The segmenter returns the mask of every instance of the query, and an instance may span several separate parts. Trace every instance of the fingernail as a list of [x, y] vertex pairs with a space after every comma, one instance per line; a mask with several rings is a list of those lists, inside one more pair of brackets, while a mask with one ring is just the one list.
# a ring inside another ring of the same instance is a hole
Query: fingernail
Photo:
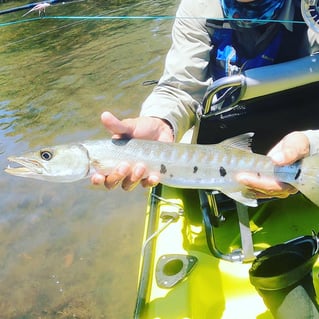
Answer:
[[101, 119], [103, 120], [109, 117], [110, 113], [111, 112], [105, 111], [101, 114]]
[[149, 186], [151, 187], [156, 186], [159, 182], [160, 181], [158, 176], [152, 175], [154, 176], [149, 176], [148, 180], [149, 182]]
[[112, 184], [108, 183], [110, 184], [105, 184], [106, 188], [110, 190], [113, 190], [119, 185], [120, 181], [114, 181]]
[[144, 165], [140, 164], [137, 164], [134, 169], [134, 173], [133, 171], [135, 179], [138, 180], [142, 178], [144, 174], [145, 170], [145, 169]]
[[123, 163], [119, 165], [116, 170], [118, 174], [119, 173], [122, 176], [126, 176], [129, 172], [130, 168], [129, 164]]
[[131, 191], [139, 184], [137, 183], [133, 183], [135, 184], [131, 184], [126, 186], [122, 186], [122, 189], [126, 191]]
[[93, 185], [99, 185], [103, 184], [105, 180], [105, 176], [96, 174], [92, 176], [91, 181]]

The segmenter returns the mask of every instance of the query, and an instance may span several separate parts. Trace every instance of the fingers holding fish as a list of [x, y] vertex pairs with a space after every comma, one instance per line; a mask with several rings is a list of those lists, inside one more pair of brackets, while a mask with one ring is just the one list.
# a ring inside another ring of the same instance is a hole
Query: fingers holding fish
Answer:
[[289, 165], [309, 155], [310, 148], [310, 144], [308, 138], [304, 133], [300, 132], [292, 132], [284, 137], [280, 142], [276, 144], [268, 154], [272, 159], [275, 164], [280, 165]]
[[122, 182], [122, 189], [126, 191], [132, 191], [137, 186], [140, 184], [144, 187], [152, 187], [158, 184], [159, 182], [159, 178], [158, 176], [154, 174], [150, 174], [149, 176], [145, 177], [147, 170], [144, 164], [142, 163], [137, 163], [126, 177], [120, 181], [118, 182]]
[[144, 187], [152, 187], [159, 183], [159, 178], [154, 173], [145, 178], [146, 170], [146, 166], [142, 163], [137, 163], [133, 166], [126, 162], [121, 162], [119, 166], [115, 168], [113, 172], [106, 176], [96, 173], [92, 176], [91, 180], [92, 184], [96, 185], [100, 185], [104, 184], [105, 187], [110, 190], [114, 189], [121, 184], [123, 190], [128, 191], [133, 190], [139, 183]]
[[132, 190], [139, 184], [143, 177], [146, 171], [146, 166], [141, 163], [137, 163], [132, 169], [129, 175], [128, 175], [123, 179], [122, 184], [122, 188], [127, 191], [131, 191]]
[[[290, 165], [303, 158], [309, 155], [309, 151], [310, 147], [308, 137], [302, 132], [293, 132], [287, 135], [272, 148], [268, 154], [274, 163], [281, 166]], [[281, 182], [273, 178], [265, 176], [261, 176], [255, 173], [241, 173], [237, 175], [237, 180], [251, 190], [255, 194], [256, 198], [269, 198], [274, 197], [281, 198], [285, 198], [297, 192], [296, 188], [289, 184]]]
[[93, 185], [100, 185], [104, 184], [105, 187], [110, 190], [115, 189], [131, 172], [131, 166], [126, 162], [121, 162], [111, 173], [105, 176], [105, 175], [98, 173], [93, 174], [91, 178], [91, 181]]
[[128, 120], [127, 119], [125, 123], [119, 119], [111, 113], [109, 112], [103, 112], [101, 115], [101, 120], [106, 129], [113, 134], [113, 138], [120, 138], [124, 136], [129, 137], [131, 137], [133, 129], [133, 125], [132, 121]]
[[110, 174], [106, 176], [105, 175], [104, 185], [107, 189], [111, 190], [116, 188], [119, 185], [125, 180], [125, 178], [131, 174], [132, 170], [131, 166], [126, 162], [121, 162], [118, 167], [116, 167], [114, 171]]
[[165, 142], [173, 142], [174, 138], [174, 133], [171, 124], [167, 121], [159, 118], [153, 117], [144, 117], [130, 118], [121, 120], [114, 115], [110, 112], [107, 111], [102, 113], [101, 118], [102, 123], [108, 131], [112, 133], [112, 137], [117, 139], [122, 138], [134, 138], [151, 140], [155, 140]]
[[255, 173], [248, 173], [244, 172], [242, 173], [238, 173], [236, 177], [237, 181], [246, 186], [249, 190], [255, 194], [255, 197], [260, 199], [265, 198], [270, 198], [274, 197], [281, 198], [285, 198], [292, 194], [296, 194], [298, 190], [296, 188], [289, 184], [281, 182], [273, 178], [265, 176], [261, 176]]
[[[168, 142], [172, 142], [174, 138], [171, 125], [166, 121], [158, 118], [150, 117], [140, 117], [121, 120], [110, 112], [106, 111], [101, 114], [101, 120], [106, 129], [111, 133], [113, 139], [128, 138], [145, 138], [151, 140], [156, 140]], [[144, 187], [153, 187], [159, 183], [159, 177], [155, 174], [145, 177], [146, 173], [146, 169], [145, 165], [141, 163], [137, 163], [133, 166], [131, 166], [127, 163], [121, 163], [112, 173], [106, 176], [97, 173], [91, 178], [92, 183], [97, 185], [104, 184], [107, 189], [114, 189], [120, 184], [122, 184], [122, 188], [127, 191], [132, 191], [139, 183]]]
[[[156, 140], [168, 142], [172, 142], [174, 138], [171, 125], [166, 121], [159, 118], [149, 117], [140, 117], [121, 120], [110, 112], [106, 111], [101, 114], [101, 121], [107, 130], [112, 133], [112, 138], [119, 139], [124, 137], [133, 138], [146, 138], [152, 140]], [[159, 183], [159, 177], [155, 174], [145, 177], [146, 171], [145, 165], [141, 163], [136, 163], [133, 168], [127, 163], [123, 163], [107, 176], [96, 173], [91, 179], [92, 183], [97, 185], [104, 184], [107, 189], [114, 189], [120, 184], [122, 184], [122, 188], [127, 191], [132, 191], [139, 183], [144, 187], [153, 187]]]
[[153, 187], [157, 185], [160, 181], [158, 176], [154, 174], [155, 175], [151, 175], [146, 178], [142, 179], [141, 182], [141, 186], [145, 188], [149, 187]]
[[101, 174], [95, 173], [96, 174], [92, 175], [91, 180], [92, 185], [100, 185], [104, 184], [105, 178], [105, 176]]

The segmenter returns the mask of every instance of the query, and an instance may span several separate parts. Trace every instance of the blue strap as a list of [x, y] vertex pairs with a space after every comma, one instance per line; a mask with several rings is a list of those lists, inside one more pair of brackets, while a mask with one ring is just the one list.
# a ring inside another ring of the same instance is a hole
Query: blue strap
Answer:
[[212, 43], [214, 47], [211, 54], [211, 74], [214, 80], [226, 76], [238, 73], [242, 69], [246, 70], [249, 69], [273, 64], [279, 51], [280, 45], [282, 41], [282, 31], [280, 31], [265, 50], [253, 58], [247, 58], [241, 55], [236, 50], [233, 45], [233, 38], [234, 30], [230, 29], [215, 29], [215, 30], [212, 36]]

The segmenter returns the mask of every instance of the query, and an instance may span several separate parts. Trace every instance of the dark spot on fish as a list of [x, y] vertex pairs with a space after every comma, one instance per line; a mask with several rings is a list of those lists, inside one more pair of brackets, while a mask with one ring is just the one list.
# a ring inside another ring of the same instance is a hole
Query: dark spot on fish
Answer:
[[198, 169], [198, 167], [196, 166], [194, 166], [193, 171], [194, 174], [197, 173]]
[[257, 172], [257, 176], [260, 177], [261, 177], [261, 176], [260, 172]]
[[225, 168], [221, 166], [219, 169], [220, 176], [222, 177], [226, 176], [227, 173]]
[[112, 139], [112, 143], [117, 146], [124, 146], [131, 140], [129, 139]]
[[170, 178], [173, 178], [175, 176], [172, 174], [170, 174]]
[[166, 174], [167, 173], [167, 169], [165, 165], [163, 164], [161, 164], [160, 171], [161, 174]]
[[301, 173], [301, 169], [298, 169], [298, 170], [294, 178], [296, 181], [298, 179]]

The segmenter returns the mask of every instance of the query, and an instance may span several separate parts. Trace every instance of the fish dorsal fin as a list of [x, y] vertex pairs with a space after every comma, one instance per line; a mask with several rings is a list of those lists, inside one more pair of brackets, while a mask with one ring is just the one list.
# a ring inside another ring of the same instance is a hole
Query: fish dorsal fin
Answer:
[[224, 140], [219, 144], [225, 147], [230, 147], [246, 151], [252, 152], [251, 148], [252, 142], [252, 138], [254, 135], [255, 134], [252, 132], [247, 133], [243, 134]]

